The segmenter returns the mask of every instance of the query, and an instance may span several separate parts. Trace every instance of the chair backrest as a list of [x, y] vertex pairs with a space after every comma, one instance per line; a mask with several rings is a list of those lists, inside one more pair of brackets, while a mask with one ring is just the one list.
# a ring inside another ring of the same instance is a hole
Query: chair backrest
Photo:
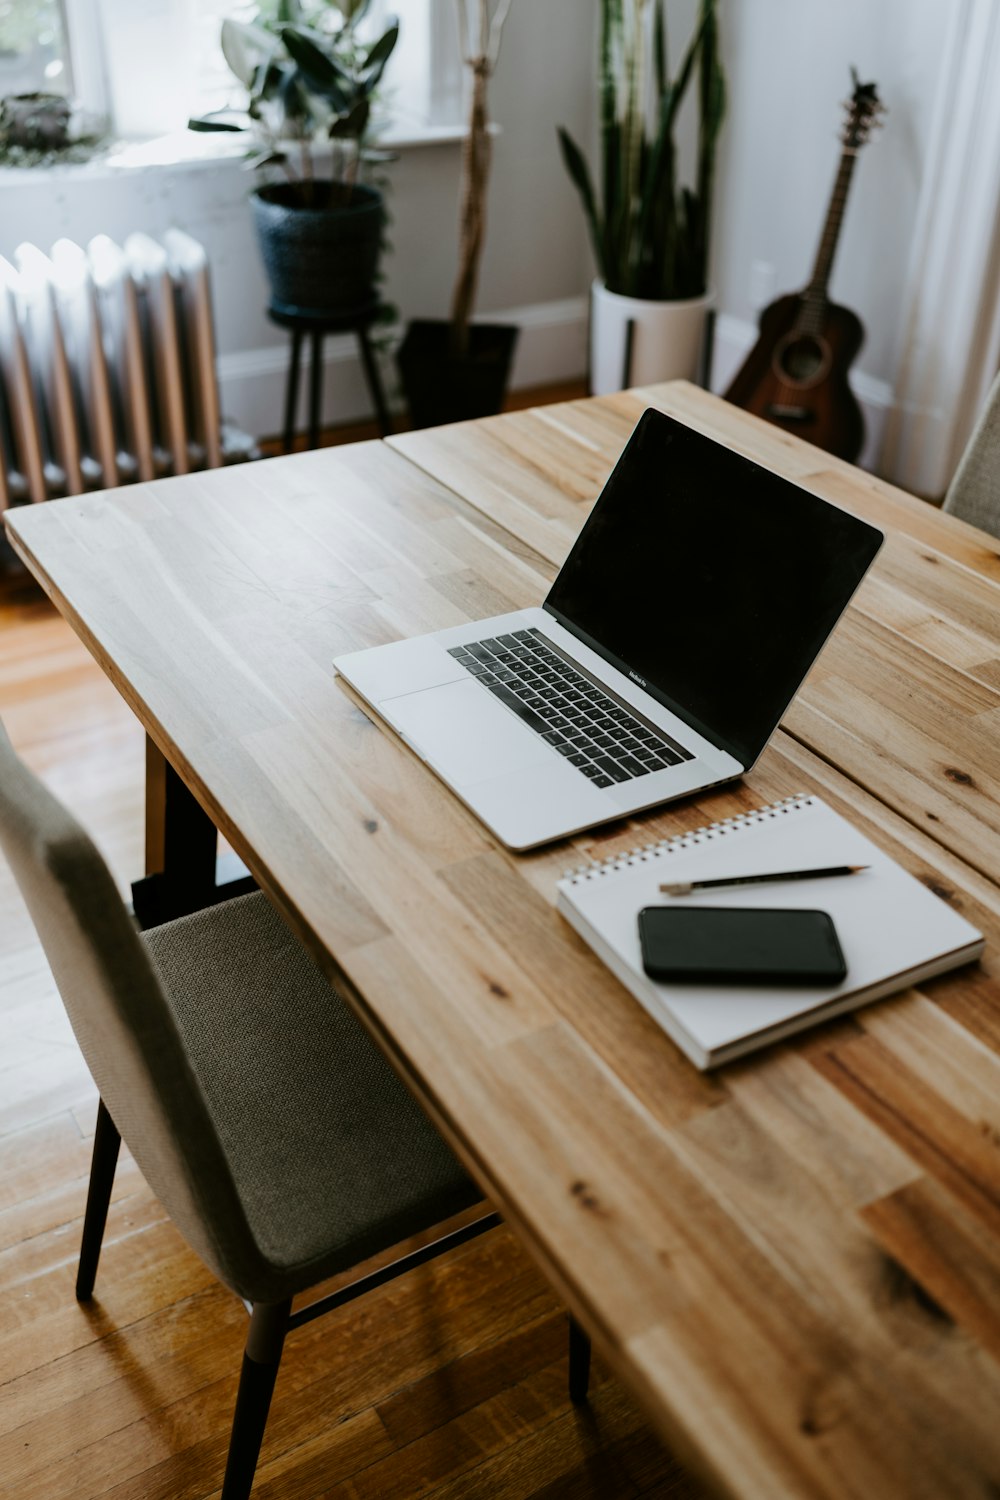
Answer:
[[81, 1050], [112, 1118], [154, 1192], [189, 1242], [222, 1280], [239, 1292], [258, 1271], [259, 1261], [222, 1148], [158, 978], [105, 863], [84, 829], [18, 758], [0, 724], [0, 840], [40, 938]]
[[1000, 373], [992, 385], [981, 413], [945, 497], [943, 510], [1000, 537]]

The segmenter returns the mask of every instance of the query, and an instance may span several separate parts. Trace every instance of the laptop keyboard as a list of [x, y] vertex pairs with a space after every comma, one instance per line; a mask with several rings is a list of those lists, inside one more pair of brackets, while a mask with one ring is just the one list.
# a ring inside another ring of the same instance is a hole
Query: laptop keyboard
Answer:
[[531, 628], [451, 648], [449, 653], [473, 676], [598, 788], [629, 781], [693, 758], [691, 754], [555, 651], [540, 632]]

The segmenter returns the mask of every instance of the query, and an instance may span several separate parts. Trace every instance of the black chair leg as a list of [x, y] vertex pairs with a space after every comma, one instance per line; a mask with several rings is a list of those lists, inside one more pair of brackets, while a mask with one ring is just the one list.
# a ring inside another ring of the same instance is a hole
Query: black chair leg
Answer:
[[569, 1322], [569, 1393], [571, 1401], [576, 1404], [581, 1403], [586, 1400], [588, 1394], [591, 1362], [591, 1342], [588, 1335], [571, 1315]]
[[288, 1325], [291, 1301], [287, 1300], [274, 1304], [256, 1303], [252, 1310], [235, 1409], [221, 1500], [247, 1500], [250, 1494]]
[[78, 1301], [88, 1301], [92, 1296], [119, 1152], [121, 1137], [101, 1099], [98, 1108], [89, 1184], [75, 1294]]

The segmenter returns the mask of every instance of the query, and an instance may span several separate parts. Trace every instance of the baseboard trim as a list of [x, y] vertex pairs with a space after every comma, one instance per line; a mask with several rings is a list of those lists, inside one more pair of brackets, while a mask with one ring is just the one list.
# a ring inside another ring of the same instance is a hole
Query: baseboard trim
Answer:
[[[515, 323], [520, 329], [510, 388], [516, 390], [580, 379], [587, 373], [588, 300], [586, 296], [482, 312], [479, 320]], [[221, 355], [217, 363], [224, 413], [259, 438], [273, 436], [281, 431], [289, 344], [279, 343]], [[324, 384], [321, 424], [338, 425], [364, 420], [373, 415], [355, 339], [351, 334], [331, 336], [323, 343]], [[716, 393], [724, 392], [758, 335], [754, 324], [727, 314], [716, 317], [711, 386]], [[866, 436], [861, 465], [873, 470], [881, 448], [885, 422], [893, 400], [891, 384], [858, 369], [849, 377], [865, 416]], [[403, 331], [395, 326], [378, 335], [383, 379], [391, 406], [402, 409], [402, 397], [392, 357]], [[307, 379], [300, 381], [299, 427], [304, 426]]]

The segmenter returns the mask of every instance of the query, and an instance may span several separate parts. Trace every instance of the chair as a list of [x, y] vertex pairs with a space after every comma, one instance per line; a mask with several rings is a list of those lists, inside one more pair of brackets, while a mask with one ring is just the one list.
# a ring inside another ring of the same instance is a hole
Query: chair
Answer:
[[987, 399], [946, 494], [942, 509], [1000, 538], [1000, 373], [991, 386]]
[[248, 1303], [250, 1318], [222, 1494], [235, 1500], [250, 1492], [286, 1332], [500, 1222], [493, 1212], [293, 1313], [291, 1297], [479, 1201], [482, 1196], [364, 1031], [259, 891], [138, 935], [105, 864], [84, 830], [20, 761], [0, 725], [0, 840], [35, 923], [81, 1049], [101, 1093], [76, 1292], [82, 1302], [92, 1294], [121, 1136], [181, 1233], [223, 1282]]

